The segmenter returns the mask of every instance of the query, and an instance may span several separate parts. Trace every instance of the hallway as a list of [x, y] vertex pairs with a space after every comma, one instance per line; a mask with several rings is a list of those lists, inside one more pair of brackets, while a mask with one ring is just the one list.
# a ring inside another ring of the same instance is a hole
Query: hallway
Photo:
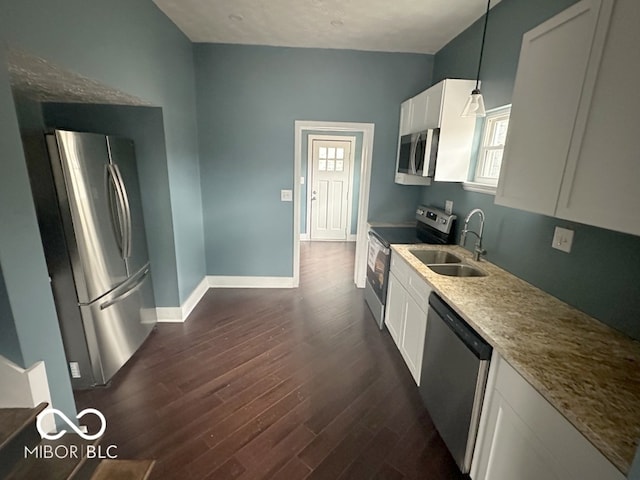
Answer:
[[210, 479], [372, 479], [449, 479], [462, 478], [421, 404], [415, 384], [388, 332], [380, 332], [363, 300], [363, 292], [353, 285], [354, 243], [301, 243], [301, 280], [299, 289], [210, 289], [185, 324], [159, 324], [146, 343], [106, 388], [76, 393], [78, 410], [92, 406], [102, 411], [108, 422], [103, 444], [117, 444], [119, 458], [158, 459], [151, 478]]

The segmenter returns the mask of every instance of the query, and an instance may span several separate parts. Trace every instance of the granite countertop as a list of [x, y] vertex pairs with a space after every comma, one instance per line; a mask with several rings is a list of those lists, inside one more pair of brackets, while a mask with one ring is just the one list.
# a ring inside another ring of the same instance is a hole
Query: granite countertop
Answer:
[[[392, 249], [399, 254], [433, 287], [436, 292], [486, 340], [538, 391], [562, 414], [625, 475], [629, 472], [640, 436], [640, 343], [622, 334], [513, 275], [486, 261], [474, 262], [469, 251], [457, 246], [415, 245], [392, 245]], [[464, 263], [477, 266], [486, 272], [489, 276], [460, 278], [437, 275], [408, 251], [413, 249], [444, 249], [463, 257]]]

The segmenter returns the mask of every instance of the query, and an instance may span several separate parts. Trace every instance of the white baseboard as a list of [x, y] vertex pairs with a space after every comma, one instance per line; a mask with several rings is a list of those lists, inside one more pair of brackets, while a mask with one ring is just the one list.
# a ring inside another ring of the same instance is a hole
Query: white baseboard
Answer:
[[252, 276], [207, 276], [210, 288], [295, 288], [294, 279], [293, 277], [274, 277]]
[[182, 307], [156, 307], [157, 321], [159, 323], [167, 323], [184, 322], [185, 320], [182, 316]]
[[[38, 361], [28, 368], [24, 369], [2, 356], [0, 356], [0, 384], [3, 387], [0, 391], [0, 408], [32, 408], [43, 402], [52, 406], [51, 398], [45, 365], [44, 361]], [[43, 421], [43, 425], [47, 431], [55, 431], [55, 421], [53, 415], [47, 415]]]
[[204, 277], [185, 301], [181, 307], [160, 307], [156, 308], [157, 318], [158, 323], [183, 323], [208, 290], [209, 286], [208, 278]]
[[[349, 242], [356, 242], [357, 240], [357, 234], [349, 234], [347, 237], [346, 241]], [[311, 241], [309, 234], [304, 233], [306, 234], [300, 234], [300, 241]], [[318, 240], [321, 241], [335, 241], [333, 240]]]
[[198, 285], [183, 304], [181, 307], [156, 307], [157, 323], [184, 323], [191, 312], [210, 288], [295, 288], [293, 277], [229, 276], [206, 276]]
[[182, 318], [186, 319], [192, 311], [209, 289], [209, 284], [208, 279], [205, 275], [201, 281], [196, 287], [186, 300], [182, 306]]

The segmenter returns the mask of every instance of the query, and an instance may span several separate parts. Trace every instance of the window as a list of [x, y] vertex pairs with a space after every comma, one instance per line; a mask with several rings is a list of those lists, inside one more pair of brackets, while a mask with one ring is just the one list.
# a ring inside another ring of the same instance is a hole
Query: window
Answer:
[[473, 190], [474, 183], [478, 190], [488, 193], [495, 193], [495, 187], [497, 186], [509, 121], [511, 106], [497, 108], [487, 113], [484, 122], [482, 134], [480, 142], [475, 170], [472, 180], [466, 186]]

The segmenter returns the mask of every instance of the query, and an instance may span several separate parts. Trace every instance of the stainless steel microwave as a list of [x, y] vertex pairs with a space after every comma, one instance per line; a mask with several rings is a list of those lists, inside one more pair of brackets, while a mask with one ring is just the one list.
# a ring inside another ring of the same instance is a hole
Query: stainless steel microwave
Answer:
[[400, 138], [400, 142], [398, 150], [397, 165], [395, 177], [395, 183], [410, 185], [426, 185], [430, 184], [435, 172], [437, 158], [440, 129], [436, 128], [415, 133], [404, 135]]

